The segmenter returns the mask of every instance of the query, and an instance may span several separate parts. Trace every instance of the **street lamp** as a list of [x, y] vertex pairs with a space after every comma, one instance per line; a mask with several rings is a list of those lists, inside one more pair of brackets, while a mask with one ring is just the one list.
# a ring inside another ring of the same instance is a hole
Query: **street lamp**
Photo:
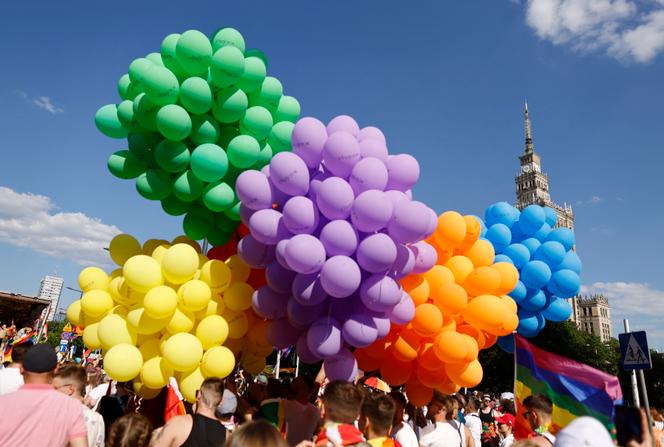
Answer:
[[81, 290], [67, 286], [65, 288], [72, 291], [79, 292], [81, 296], [81, 298], [84, 292]]

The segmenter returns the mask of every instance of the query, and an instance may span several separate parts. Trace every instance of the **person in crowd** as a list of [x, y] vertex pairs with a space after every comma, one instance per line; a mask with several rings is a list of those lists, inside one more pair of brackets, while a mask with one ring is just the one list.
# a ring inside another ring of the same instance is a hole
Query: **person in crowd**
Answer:
[[152, 425], [148, 419], [143, 415], [139, 413], [129, 413], [116, 420], [111, 427], [106, 445], [108, 447], [147, 447], [150, 442], [150, 438], [152, 431]]
[[284, 415], [286, 424], [286, 440], [292, 447], [305, 440], [311, 440], [319, 422], [320, 418], [320, 412], [317, 407], [310, 402], [312, 392], [313, 394], [314, 383], [312, 379], [306, 376], [299, 376], [292, 381], [290, 389], [291, 398], [283, 400]]
[[546, 447], [555, 444], [556, 438], [549, 430], [552, 420], [553, 405], [551, 400], [548, 396], [538, 393], [526, 397], [523, 401], [523, 415], [533, 432], [531, 438], [536, 444]]
[[499, 412], [494, 407], [493, 400], [490, 394], [483, 394], [481, 406], [479, 413], [479, 416], [482, 422], [482, 435], [481, 437], [482, 447], [497, 447], [499, 443], [499, 436], [496, 428], [495, 419], [499, 416]]
[[235, 431], [237, 424], [235, 420], [235, 412], [237, 411], [238, 401], [237, 395], [230, 390], [227, 387], [223, 392], [221, 403], [217, 406], [215, 414], [229, 434]]
[[457, 415], [457, 419], [460, 423], [465, 424], [465, 410], [467, 401], [466, 397], [463, 393], [459, 392], [452, 395], [457, 400], [458, 408]]
[[269, 378], [265, 390], [265, 398], [261, 401], [259, 409], [255, 417], [258, 419], [265, 419], [276, 427], [278, 431], [283, 433], [285, 429], [284, 407], [283, 406], [284, 389], [282, 384], [277, 378]]
[[[249, 422], [242, 425], [229, 437], [225, 447], [287, 447], [287, 443], [273, 425], [264, 419]], [[302, 445], [310, 446], [313, 443], [309, 442]]]
[[514, 444], [515, 440], [513, 433], [513, 430], [515, 422], [515, 416], [509, 413], [505, 413], [496, 419], [497, 426], [501, 439], [499, 447], [510, 447]]
[[457, 401], [451, 396], [440, 393], [435, 391], [432, 399], [427, 408], [427, 412], [426, 416], [432, 423], [423, 428], [419, 443], [421, 447], [439, 447], [462, 446], [464, 445], [460, 432], [450, 421], [454, 418], [457, 407]]
[[7, 367], [1, 370], [0, 371], [0, 395], [3, 395], [17, 391], [24, 383], [23, 377], [21, 371], [23, 360], [25, 354], [31, 346], [27, 344], [20, 344], [12, 347], [12, 363]]
[[354, 425], [360, 414], [362, 402], [362, 393], [355, 384], [342, 381], [332, 381], [326, 385], [322, 399], [324, 423], [323, 429], [319, 434], [316, 441], [316, 446], [346, 446], [364, 444], [365, 440], [360, 430]]
[[80, 402], [87, 430], [88, 447], [104, 447], [105, 432], [104, 421], [100, 414], [89, 409], [84, 403], [84, 395], [87, 377], [84, 367], [69, 364], [60, 367], [56, 372], [52, 384], [56, 390], [73, 398]]
[[371, 394], [364, 399], [361, 407], [360, 426], [369, 444], [373, 447], [400, 447], [399, 443], [389, 438], [393, 423], [396, 406], [393, 399], [383, 394]]
[[53, 349], [47, 344], [36, 344], [24, 354], [21, 370], [25, 384], [17, 391], [0, 397], [0, 446], [31, 446], [44, 445], [47, 439], [49, 446], [60, 446], [83, 447], [87, 446], [87, 431], [80, 403], [55, 390], [52, 384], [54, 372], [57, 366], [57, 357]]
[[516, 416], [516, 412], [515, 403], [513, 399], [501, 399], [500, 404], [501, 413], [504, 414], [508, 413], [513, 415]]
[[153, 445], [157, 447], [167, 447], [184, 446], [188, 447], [207, 446], [215, 447], [224, 445], [226, 438], [226, 429], [216, 417], [215, 412], [222, 400], [224, 388], [222, 380], [217, 378], [206, 378], [196, 394], [195, 414], [172, 417], [155, 437]]
[[479, 413], [480, 401], [475, 395], [470, 395], [465, 410], [465, 425], [469, 430], [475, 447], [481, 447], [482, 423]]
[[407, 405], [407, 401], [405, 397], [401, 392], [394, 391], [389, 393], [389, 397], [395, 402], [395, 411], [392, 426], [391, 437], [399, 444], [403, 447], [418, 447], [419, 445], [416, 435], [411, 425], [404, 421], [404, 416]]

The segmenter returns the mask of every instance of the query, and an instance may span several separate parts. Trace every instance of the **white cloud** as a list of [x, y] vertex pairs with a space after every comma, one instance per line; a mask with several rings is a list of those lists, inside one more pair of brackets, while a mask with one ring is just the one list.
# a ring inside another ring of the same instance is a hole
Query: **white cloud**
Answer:
[[606, 198], [595, 195], [593, 195], [587, 200], [586, 201], [582, 200], [578, 200], [576, 203], [577, 205], [592, 204], [597, 204], [601, 203], [605, 201], [605, 199]]
[[48, 196], [17, 192], [9, 188], [0, 186], [0, 242], [16, 246], [28, 248], [51, 256], [71, 259], [80, 264], [106, 265], [110, 263], [109, 255], [104, 249], [112, 238], [121, 231], [115, 226], [105, 224], [98, 219], [87, 216], [79, 212], [60, 212]]
[[42, 96], [30, 97], [26, 91], [20, 90], [15, 90], [15, 93], [20, 97], [31, 104], [54, 115], [64, 112], [64, 108], [56, 105], [53, 100], [53, 99], [47, 96]]
[[528, 0], [526, 8], [526, 22], [541, 39], [548, 40], [557, 45], [567, 45], [577, 51], [584, 52], [600, 51], [624, 61], [647, 62], [656, 57], [664, 48], [664, 2], [657, 0]]

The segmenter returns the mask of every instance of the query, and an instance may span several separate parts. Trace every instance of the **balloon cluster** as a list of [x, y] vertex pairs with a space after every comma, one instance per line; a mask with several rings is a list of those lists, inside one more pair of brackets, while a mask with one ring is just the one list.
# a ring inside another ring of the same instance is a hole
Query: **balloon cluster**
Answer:
[[189, 30], [181, 34], [170, 34], [162, 41], [160, 53], [153, 53], [133, 61], [119, 82], [118, 89], [122, 102], [103, 106], [96, 113], [95, 122], [101, 132], [112, 138], [127, 138], [129, 149], [116, 152], [108, 158], [108, 168], [113, 175], [123, 179], [136, 179], [136, 188], [140, 195], [149, 200], [159, 200], [165, 213], [176, 216], [184, 215], [183, 226], [185, 234], [194, 240], [207, 239], [214, 245], [224, 245], [240, 222], [239, 203], [234, 190], [236, 177], [246, 169], [261, 169], [277, 153], [291, 150], [291, 132], [300, 112], [300, 105], [294, 97], [283, 95], [283, 86], [277, 78], [266, 75], [267, 60], [259, 50], [245, 50], [245, 40], [239, 32], [231, 28], [222, 28], [210, 39], [199, 31]]
[[251, 232], [239, 242], [238, 253], [251, 266], [266, 269], [266, 284], [254, 293], [252, 304], [256, 313], [269, 320], [268, 338], [277, 348], [295, 345], [298, 354], [305, 363], [323, 359], [326, 373], [332, 379], [353, 380], [358, 367], [350, 349], [365, 347], [389, 334], [391, 322], [400, 322], [412, 318], [406, 303], [411, 300], [397, 281], [413, 271], [421, 268], [418, 255], [421, 241], [433, 232], [437, 225], [436, 214], [423, 203], [411, 200], [410, 190], [419, 178], [419, 164], [410, 154], [388, 155], [385, 137], [379, 129], [371, 127], [360, 128], [350, 116], [338, 116], [325, 125], [317, 119], [308, 117], [297, 121], [292, 134], [293, 152], [278, 153], [262, 171], [246, 171], [238, 177], [236, 189], [242, 205], [240, 213]]
[[518, 283], [518, 272], [510, 262], [494, 262], [495, 253], [491, 243], [481, 238], [482, 222], [476, 217], [449, 211], [439, 216], [436, 230], [428, 240], [418, 244], [418, 257], [425, 271], [407, 276], [401, 282], [410, 299], [402, 305], [413, 319], [393, 320], [389, 336], [365, 348], [354, 351], [360, 367], [365, 371], [380, 370], [381, 377], [390, 385], [405, 385], [409, 399], [417, 405], [422, 405], [430, 401], [434, 388], [446, 393], [454, 392], [461, 387], [474, 387], [482, 380], [482, 368], [478, 360], [478, 351], [494, 344], [498, 336], [510, 334], [519, 325], [516, 303], [507, 295]]
[[[485, 237], [493, 244], [496, 254], [496, 260], [512, 263], [519, 270], [519, 280], [510, 295], [518, 304], [519, 324], [517, 332], [526, 337], [532, 337], [541, 331], [547, 320], [558, 322], [570, 318], [572, 308], [566, 299], [579, 294], [580, 286], [581, 261], [574, 250], [575, 239], [573, 231], [565, 227], [555, 228], [558, 216], [553, 208], [530, 205], [521, 211], [506, 202], [499, 202], [488, 207], [485, 212], [485, 221], [488, 228]], [[501, 340], [501, 346], [509, 347], [510, 338]]]
[[255, 289], [251, 285], [251, 268], [235, 254], [222, 261], [201, 254], [199, 245], [185, 237], [176, 238], [171, 244], [161, 240], [149, 240], [142, 246], [131, 236], [121, 233], [110, 242], [110, 256], [120, 267], [108, 275], [99, 267], [87, 267], [80, 272], [78, 280], [83, 294], [81, 299], [71, 304], [66, 312], [68, 320], [84, 328], [83, 341], [89, 349], [102, 349], [105, 370], [112, 379], [119, 381], [133, 380], [136, 391], [143, 397], [154, 397], [173, 375], [178, 381], [181, 392], [188, 401], [194, 402], [196, 392], [205, 377], [226, 377], [234, 370], [237, 356], [244, 350], [243, 362], [246, 369], [261, 371], [265, 365], [265, 357], [273, 350], [266, 337], [266, 325], [251, 311], [251, 297]]

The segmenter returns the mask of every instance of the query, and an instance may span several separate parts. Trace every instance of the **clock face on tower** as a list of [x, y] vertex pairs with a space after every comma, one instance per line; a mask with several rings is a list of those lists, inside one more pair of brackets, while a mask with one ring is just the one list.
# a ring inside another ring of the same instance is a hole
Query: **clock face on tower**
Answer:
[[529, 165], [526, 165], [522, 166], [522, 172], [527, 173], [529, 173], [531, 170], [531, 166]]

